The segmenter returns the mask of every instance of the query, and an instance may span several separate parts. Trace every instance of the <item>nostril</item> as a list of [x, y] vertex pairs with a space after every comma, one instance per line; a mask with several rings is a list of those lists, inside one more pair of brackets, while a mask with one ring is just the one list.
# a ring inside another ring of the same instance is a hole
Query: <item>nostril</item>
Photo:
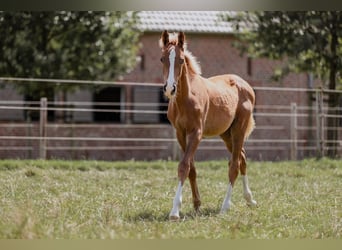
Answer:
[[173, 88], [171, 92], [171, 95], [174, 95], [176, 91], [176, 87], [177, 86], [173, 85]]

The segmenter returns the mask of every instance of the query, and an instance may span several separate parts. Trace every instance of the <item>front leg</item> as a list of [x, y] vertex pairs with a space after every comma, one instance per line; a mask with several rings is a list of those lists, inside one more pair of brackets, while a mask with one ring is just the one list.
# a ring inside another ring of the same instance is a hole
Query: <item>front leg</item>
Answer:
[[182, 145], [183, 140], [178, 139], [184, 151], [184, 156], [182, 160], [179, 164], [178, 171], [178, 178], [179, 180], [177, 189], [175, 197], [173, 201], [173, 207], [171, 211], [169, 216], [170, 220], [177, 220], [180, 218], [179, 215], [180, 209], [182, 202], [182, 188], [185, 181], [188, 177], [190, 172], [190, 165], [200, 141], [202, 135], [201, 130], [202, 129], [195, 129], [192, 133], [187, 136], [187, 142], [186, 146]]
[[197, 184], [197, 174], [196, 169], [194, 163], [194, 159], [192, 159], [190, 166], [189, 178], [192, 194], [193, 203], [195, 211], [198, 212], [201, 204], [201, 201], [199, 191]]
[[173, 201], [173, 207], [171, 211], [169, 216], [170, 220], [175, 221], [176, 221], [180, 218], [179, 214], [182, 202], [182, 184], [179, 180], [179, 183], [177, 189], [176, 194]]
[[182, 188], [186, 177], [184, 177], [189, 175], [190, 168], [190, 164], [185, 161], [185, 159], [183, 159], [180, 163], [178, 169], [178, 176], [179, 180], [178, 185], [175, 196], [173, 202], [173, 207], [171, 211], [169, 216], [170, 220], [175, 221], [179, 220], [180, 217], [179, 214], [182, 202]]

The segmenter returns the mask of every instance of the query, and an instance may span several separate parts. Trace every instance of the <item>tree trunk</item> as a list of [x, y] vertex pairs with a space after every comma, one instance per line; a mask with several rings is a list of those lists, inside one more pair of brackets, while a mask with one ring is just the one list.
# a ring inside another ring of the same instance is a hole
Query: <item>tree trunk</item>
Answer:
[[333, 158], [337, 157], [337, 149], [338, 143], [337, 145], [338, 135], [337, 131], [338, 123], [337, 125], [338, 120], [336, 116], [337, 114], [336, 110], [338, 101], [337, 95], [335, 93], [331, 93], [329, 94], [328, 105], [328, 115], [330, 115], [327, 119], [327, 148], [328, 146], [327, 156]]
[[[67, 94], [65, 90], [58, 90], [57, 93], [57, 101], [59, 104], [60, 105], [55, 105], [56, 108], [60, 108], [61, 109], [66, 108], [65, 103], [65, 102], [67, 98]], [[58, 110], [56, 111], [55, 112], [55, 119], [56, 123], [63, 123], [67, 121], [68, 120], [67, 113], [65, 110]]]
[[[338, 99], [338, 95], [334, 93], [329, 93], [328, 104], [328, 113], [327, 124], [327, 142], [328, 140], [327, 147], [328, 147], [327, 156], [333, 158], [337, 157], [337, 140], [338, 135], [337, 131], [338, 123], [337, 125], [338, 120], [336, 116], [337, 115]], [[338, 37], [335, 29], [331, 29], [331, 42], [330, 46], [331, 54], [330, 62], [329, 83], [329, 90], [336, 90], [336, 77], [338, 70], [338, 57], [337, 55]]]

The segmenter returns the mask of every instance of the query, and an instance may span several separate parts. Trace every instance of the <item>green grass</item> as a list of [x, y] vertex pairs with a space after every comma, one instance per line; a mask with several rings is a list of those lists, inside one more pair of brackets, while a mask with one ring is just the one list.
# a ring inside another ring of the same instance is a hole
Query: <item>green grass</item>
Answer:
[[244, 239], [248, 238], [263, 239], [290, 238], [342, 238], [342, 161], [323, 159], [319, 161], [313, 160], [305, 160], [297, 162], [249, 162], [248, 171], [250, 186], [258, 204], [258, 208], [247, 208], [242, 195], [242, 183], [240, 179], [236, 182], [233, 194], [233, 206], [227, 214], [222, 215], [218, 214], [227, 186], [227, 161], [197, 162], [198, 183], [202, 199], [202, 211], [198, 214], [193, 213], [190, 186], [187, 181], [184, 187], [181, 218], [180, 222], [170, 222], [168, 218], [177, 184], [177, 163], [165, 161], [143, 162], [128, 161], [123, 162], [74, 161], [4, 160], [0, 161], [0, 238], [46, 238], [61, 239], [110, 238], [136, 238], [150, 239], [161, 238], [176, 239], [185, 238], [189, 239], [206, 238]]

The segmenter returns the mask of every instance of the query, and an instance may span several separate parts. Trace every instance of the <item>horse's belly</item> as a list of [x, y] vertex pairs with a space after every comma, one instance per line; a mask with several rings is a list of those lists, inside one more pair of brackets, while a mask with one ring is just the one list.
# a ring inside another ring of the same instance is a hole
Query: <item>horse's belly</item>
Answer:
[[204, 136], [214, 136], [219, 135], [225, 132], [231, 125], [234, 119], [235, 115], [237, 102], [238, 102], [237, 95], [232, 92], [225, 91], [227, 92], [224, 94], [218, 94], [210, 99], [210, 103], [208, 112], [206, 118], [204, 132]]
[[234, 119], [234, 113], [228, 110], [223, 110], [223, 112], [214, 112], [210, 113], [209, 111], [205, 124], [203, 134], [206, 137], [208, 137], [220, 135], [226, 131], [231, 125]]

